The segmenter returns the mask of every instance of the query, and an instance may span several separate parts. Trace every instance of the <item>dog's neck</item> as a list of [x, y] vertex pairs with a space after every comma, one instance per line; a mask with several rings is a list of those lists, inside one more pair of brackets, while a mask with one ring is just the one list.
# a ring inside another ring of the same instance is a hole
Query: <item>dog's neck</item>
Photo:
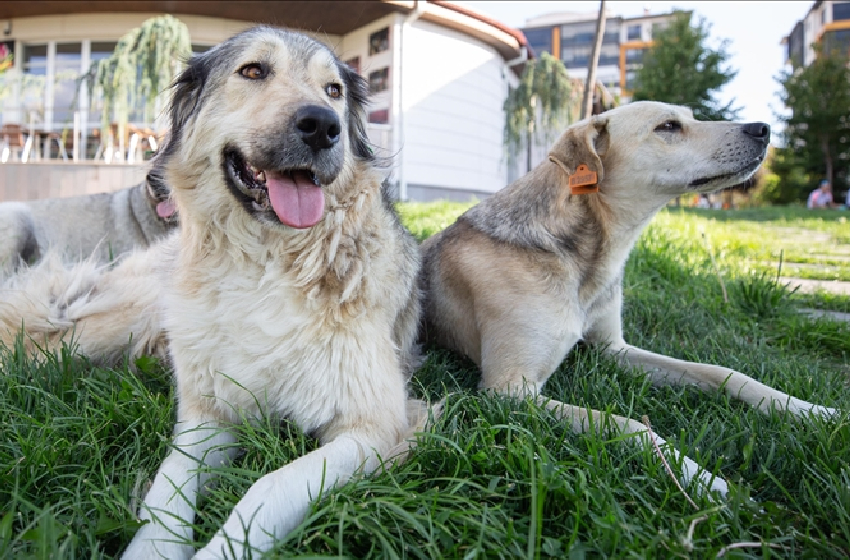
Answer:
[[213, 270], [238, 264], [243, 270], [256, 269], [258, 276], [275, 269], [273, 274], [284, 274], [294, 286], [307, 292], [311, 298], [326, 297], [341, 306], [361, 304], [358, 299], [367, 271], [355, 263], [370, 262], [365, 253], [377, 253], [380, 249], [381, 238], [374, 230], [387, 226], [382, 223], [380, 175], [365, 163], [347, 179], [359, 189], [344, 197], [327, 192], [325, 216], [317, 225], [305, 230], [271, 226], [239, 214], [244, 211], [236, 205], [229, 211], [213, 219], [201, 219], [182, 211], [180, 258], [186, 263], [204, 261], [204, 270]]

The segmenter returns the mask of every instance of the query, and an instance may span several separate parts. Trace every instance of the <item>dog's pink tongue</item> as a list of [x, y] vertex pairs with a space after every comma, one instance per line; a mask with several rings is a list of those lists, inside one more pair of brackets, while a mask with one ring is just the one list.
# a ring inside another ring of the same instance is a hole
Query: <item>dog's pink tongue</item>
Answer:
[[172, 200], [160, 201], [156, 206], [157, 215], [161, 218], [165, 219], [171, 217], [176, 211], [176, 207]]
[[300, 229], [314, 226], [322, 219], [325, 203], [323, 190], [311, 181], [306, 172], [296, 172], [291, 175], [266, 172], [266, 185], [271, 205], [281, 222], [291, 227]]

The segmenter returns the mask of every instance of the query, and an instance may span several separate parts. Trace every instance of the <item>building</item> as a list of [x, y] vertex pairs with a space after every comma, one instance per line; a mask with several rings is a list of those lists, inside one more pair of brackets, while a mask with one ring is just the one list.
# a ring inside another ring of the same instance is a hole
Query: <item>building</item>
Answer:
[[[502, 144], [503, 104], [509, 86], [515, 84], [529, 53], [524, 34], [468, 9], [441, 0], [299, 1], [278, 2], [161, 0], [112, 2], [3, 0], [0, 4], [0, 124], [6, 163], [0, 165], [0, 199], [28, 199], [114, 190], [128, 186], [144, 177], [138, 148], [148, 137], [163, 133], [161, 121], [144, 122], [138, 109], [130, 112], [131, 125], [146, 132], [130, 138], [100, 139], [101, 115], [86, 108], [99, 102], [76, 81], [99, 58], [108, 57], [120, 36], [149, 18], [168, 13], [183, 21], [190, 31], [194, 52], [202, 51], [254, 23], [269, 23], [301, 30], [328, 44], [368, 81], [372, 99], [367, 132], [381, 154], [393, 157], [388, 175], [402, 199], [420, 200], [480, 198], [503, 187], [522, 170], [505, 169]], [[110, 142], [118, 156], [107, 158], [104, 144]], [[4, 72], [2, 50], [11, 54]]]
[[821, 44], [826, 51], [837, 51], [847, 56], [850, 52], [850, 2], [840, 2], [828, 0], [815, 1], [803, 19], [797, 22], [789, 34], [782, 39], [781, 43], [786, 49], [786, 64], [796, 68], [807, 66], [813, 62], [816, 54], [812, 44]]
[[[599, 57], [596, 77], [608, 90], [625, 102], [630, 99], [636, 69], [640, 68], [644, 52], [653, 45], [652, 38], [655, 31], [666, 26], [674, 13], [652, 15], [644, 9], [644, 15], [635, 17], [613, 16], [606, 11], [606, 23]], [[561, 12], [544, 15], [526, 20], [526, 25], [521, 30], [525, 35], [531, 48], [537, 53], [547, 52], [564, 63], [571, 77], [587, 80], [596, 31], [597, 12]]]

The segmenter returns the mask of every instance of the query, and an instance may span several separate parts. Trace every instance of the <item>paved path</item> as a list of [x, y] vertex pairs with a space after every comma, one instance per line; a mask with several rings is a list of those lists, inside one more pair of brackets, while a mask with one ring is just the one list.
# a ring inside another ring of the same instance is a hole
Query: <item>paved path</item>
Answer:
[[840, 321], [850, 322], [850, 313], [806, 308], [799, 308], [799, 312], [810, 316], [814, 318], [826, 317]]
[[781, 283], [790, 283], [791, 288], [799, 285], [799, 291], [803, 293], [812, 293], [820, 289], [834, 294], [850, 296], [850, 281], [840, 281], [812, 280], [795, 278], [781, 277], [780, 280]]

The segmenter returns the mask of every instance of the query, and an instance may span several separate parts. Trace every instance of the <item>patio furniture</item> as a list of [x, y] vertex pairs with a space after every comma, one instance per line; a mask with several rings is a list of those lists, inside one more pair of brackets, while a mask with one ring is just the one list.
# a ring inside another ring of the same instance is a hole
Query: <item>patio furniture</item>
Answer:
[[0, 162], [5, 163], [9, 161], [10, 156], [13, 156], [13, 161], [21, 161], [26, 163], [32, 150], [32, 137], [24, 133], [23, 125], [18, 124], [3, 124], [0, 128]]

